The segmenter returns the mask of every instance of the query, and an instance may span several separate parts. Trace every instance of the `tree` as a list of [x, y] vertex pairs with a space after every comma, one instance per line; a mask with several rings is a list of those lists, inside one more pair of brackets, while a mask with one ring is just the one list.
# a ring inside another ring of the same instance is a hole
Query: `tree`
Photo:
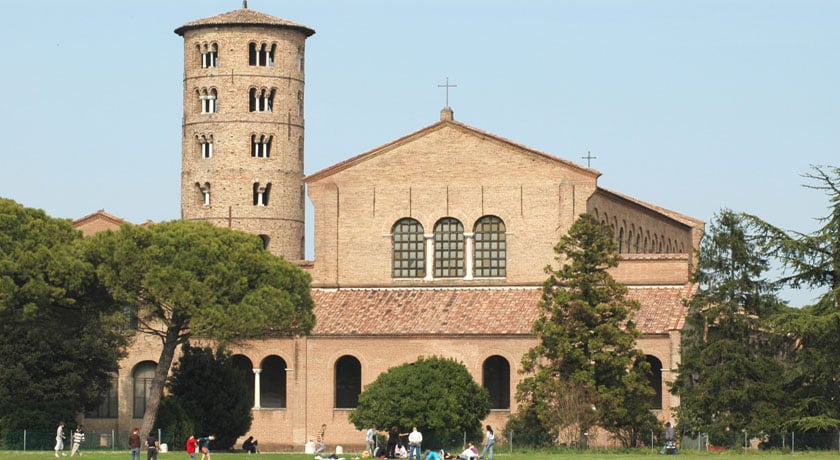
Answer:
[[138, 332], [159, 338], [162, 345], [141, 428], [143, 432], [149, 432], [153, 427], [165, 381], [173, 361], [177, 347], [195, 336], [224, 344], [244, 339], [274, 335], [307, 334], [314, 325], [313, 302], [309, 294], [309, 275], [290, 263], [264, 250], [260, 239], [256, 236], [199, 222], [175, 221], [143, 226], [124, 225], [116, 232], [103, 232], [89, 239], [87, 257], [95, 265], [98, 278], [116, 302], [137, 307]]
[[[182, 353], [174, 367], [167, 385], [169, 391], [164, 400], [173, 399], [167, 403], [175, 413], [171, 420], [177, 424], [181, 422], [178, 418], [180, 412], [189, 419], [192, 431], [180, 433], [184, 438], [176, 444], [181, 445], [190, 434], [203, 435], [215, 434], [216, 438], [216, 446], [221, 449], [229, 449], [236, 440], [250, 429], [252, 420], [248, 381], [242, 371], [233, 364], [230, 354], [223, 349], [217, 350], [215, 354], [211, 348], [196, 348], [187, 343], [182, 348]], [[161, 409], [158, 419], [160, 423], [163, 415]]]
[[647, 385], [649, 366], [635, 344], [639, 334], [632, 320], [633, 314], [639, 307], [637, 302], [626, 299], [626, 287], [616, 282], [606, 270], [618, 264], [619, 257], [610, 227], [599, 223], [590, 214], [582, 214], [555, 247], [556, 259], [561, 268], [545, 267], [549, 277], [543, 285], [543, 292], [539, 307], [542, 313], [532, 326], [539, 343], [523, 356], [521, 372], [527, 375], [517, 387], [517, 400], [536, 411], [539, 418], [556, 432], [565, 427], [576, 427], [579, 445], [586, 445], [586, 436], [591, 428], [599, 426], [612, 433], [627, 446], [634, 446], [642, 439], [639, 435], [655, 427], [658, 423], [650, 412], [648, 402], [654, 390]]
[[9, 199], [0, 199], [0, 363], [0, 431], [25, 428], [54, 429], [60, 419], [70, 422], [85, 410], [94, 408], [111, 384], [119, 360], [123, 355], [126, 341], [124, 334], [125, 317], [119, 308], [107, 302], [107, 295], [96, 286], [93, 268], [78, 257], [77, 248], [83, 236], [66, 220], [50, 218], [43, 211], [23, 207]]
[[787, 428], [801, 430], [834, 431], [840, 428], [840, 403], [837, 370], [840, 366], [840, 356], [836, 352], [840, 345], [840, 167], [812, 166], [812, 172], [803, 176], [812, 182], [805, 187], [825, 192], [829, 199], [828, 215], [817, 220], [822, 226], [810, 234], [783, 230], [752, 215], [746, 215], [751, 232], [767, 255], [775, 258], [781, 263], [784, 273], [777, 282], [782, 285], [798, 288], [804, 287], [823, 291], [816, 304], [780, 314], [773, 320], [775, 330], [791, 340], [790, 355], [793, 365], [786, 374], [785, 389], [789, 396], [789, 406], [784, 420]]
[[360, 394], [357, 408], [349, 414], [349, 419], [359, 431], [374, 425], [385, 428], [396, 426], [407, 430], [415, 425], [423, 432], [424, 446], [439, 447], [461, 443], [464, 431], [477, 438], [481, 436], [481, 422], [490, 412], [490, 401], [488, 392], [476, 383], [464, 365], [454, 360], [434, 356], [429, 358], [420, 357], [417, 361], [392, 368], [382, 374]]
[[692, 276], [699, 289], [688, 302], [687, 327], [682, 336], [682, 358], [678, 375], [672, 391], [680, 396], [678, 415], [682, 432], [708, 432], [713, 443], [732, 444], [744, 429], [751, 433], [778, 431], [785, 395], [782, 390], [780, 377], [784, 369], [781, 362], [782, 340], [769, 327], [768, 319], [785, 307], [776, 295], [778, 288], [765, 278], [770, 262], [746, 233], [747, 223], [744, 217], [725, 208], [716, 215], [701, 243], [696, 270]]

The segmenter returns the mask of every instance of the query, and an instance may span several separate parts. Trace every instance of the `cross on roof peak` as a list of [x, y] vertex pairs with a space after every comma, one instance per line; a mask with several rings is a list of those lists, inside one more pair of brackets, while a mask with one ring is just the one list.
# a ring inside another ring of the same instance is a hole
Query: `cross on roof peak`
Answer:
[[445, 88], [446, 94], [446, 102], [445, 107], [448, 108], [449, 106], [449, 88], [457, 87], [457, 85], [455, 84], [450, 84], [449, 81], [448, 77], [446, 77], [446, 83], [441, 85], [440, 83], [436, 86]]

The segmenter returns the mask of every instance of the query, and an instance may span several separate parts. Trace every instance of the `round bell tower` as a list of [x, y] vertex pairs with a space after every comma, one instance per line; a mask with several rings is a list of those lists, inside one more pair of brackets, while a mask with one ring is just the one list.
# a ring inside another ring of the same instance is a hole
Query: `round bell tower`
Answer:
[[304, 65], [305, 39], [316, 32], [311, 28], [249, 9], [245, 3], [241, 9], [188, 23], [174, 30], [184, 39], [181, 208], [181, 219], [203, 221], [259, 235], [268, 250], [289, 260], [302, 260], [304, 256], [304, 191], [303, 174], [304, 152]]

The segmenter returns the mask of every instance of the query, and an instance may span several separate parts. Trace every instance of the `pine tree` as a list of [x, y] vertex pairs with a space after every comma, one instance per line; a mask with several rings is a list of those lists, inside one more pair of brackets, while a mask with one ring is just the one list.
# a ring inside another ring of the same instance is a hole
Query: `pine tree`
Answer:
[[820, 228], [809, 234], [792, 231], [785, 231], [751, 215], [746, 216], [750, 224], [750, 229], [767, 255], [776, 259], [783, 265], [784, 273], [777, 283], [784, 286], [813, 289], [822, 293], [816, 304], [787, 312], [774, 321], [777, 332], [792, 341], [789, 356], [794, 363], [786, 374], [785, 389], [789, 396], [784, 422], [787, 429], [803, 431], [836, 431], [840, 426], [840, 398], [836, 397], [838, 390], [838, 378], [837, 371], [840, 367], [840, 356], [837, 352], [840, 347], [840, 167], [813, 166], [811, 173], [803, 175], [811, 182], [806, 187], [825, 192], [829, 199], [828, 214], [818, 220]]
[[649, 366], [635, 344], [639, 334], [633, 322], [633, 314], [639, 307], [638, 303], [626, 298], [627, 288], [614, 280], [607, 270], [618, 265], [619, 257], [610, 227], [597, 222], [593, 216], [584, 213], [555, 247], [556, 259], [561, 265], [559, 269], [545, 267], [549, 277], [544, 284], [542, 298], [539, 304], [542, 314], [532, 327], [539, 343], [522, 358], [522, 371], [528, 375], [517, 388], [517, 399], [530, 410], [534, 410], [543, 423], [557, 430], [571, 429], [576, 431], [578, 444], [585, 445], [588, 431], [597, 426], [609, 431], [627, 446], [635, 446], [644, 434], [657, 425], [655, 417], [650, 413], [648, 401], [654, 391], [647, 385]]
[[733, 444], [745, 429], [750, 433], [778, 430], [782, 407], [781, 377], [783, 369], [780, 359], [781, 339], [770, 331], [766, 320], [783, 309], [783, 304], [776, 296], [777, 288], [765, 278], [769, 263], [756, 244], [747, 236], [745, 218], [729, 210], [722, 210], [711, 223], [701, 245], [693, 280], [700, 288], [688, 302], [689, 312], [681, 346], [682, 360], [673, 391], [680, 396], [679, 418], [681, 430], [685, 432], [708, 432], [712, 443]]

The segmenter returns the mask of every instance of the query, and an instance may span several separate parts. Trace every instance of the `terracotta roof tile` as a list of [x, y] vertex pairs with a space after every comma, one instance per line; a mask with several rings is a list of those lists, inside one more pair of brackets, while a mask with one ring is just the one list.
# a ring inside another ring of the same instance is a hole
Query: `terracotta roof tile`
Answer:
[[174, 30], [177, 35], [183, 35], [185, 31], [193, 29], [211, 26], [242, 26], [255, 25], [298, 29], [308, 37], [315, 33], [314, 29], [307, 26], [276, 17], [247, 8], [240, 9], [207, 18], [196, 20], [183, 25]]
[[[422, 288], [312, 289], [317, 322], [313, 335], [530, 335], [532, 325], [538, 314], [537, 305], [542, 291], [539, 287], [522, 288]], [[686, 311], [681, 300], [693, 292], [692, 286], [658, 286], [654, 287], [630, 287], [628, 296], [643, 305], [636, 315], [636, 323], [644, 334], [666, 333], [670, 330], [682, 328]]]

